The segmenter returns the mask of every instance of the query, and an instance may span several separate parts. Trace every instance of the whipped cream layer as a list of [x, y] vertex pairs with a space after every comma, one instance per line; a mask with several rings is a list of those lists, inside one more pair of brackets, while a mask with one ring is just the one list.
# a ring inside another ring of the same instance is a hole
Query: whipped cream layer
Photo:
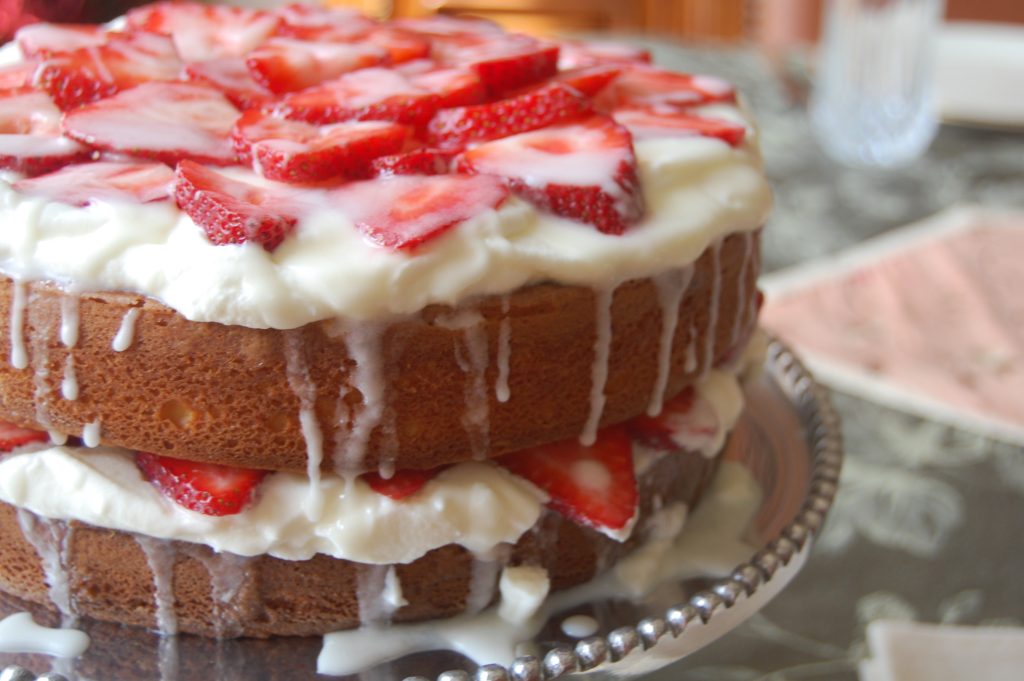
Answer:
[[[267, 554], [283, 559], [306, 560], [319, 552], [340, 559], [376, 564], [407, 563], [442, 545], [460, 544], [479, 556], [504, 543], [514, 543], [536, 524], [549, 497], [542, 490], [492, 462], [466, 461], [444, 470], [414, 494], [397, 502], [372, 490], [362, 479], [329, 474], [312, 483], [308, 477], [290, 473], [273, 473], [260, 484], [255, 502], [239, 514], [215, 517], [188, 510], [168, 499], [141, 475], [131, 451], [119, 448], [56, 446], [0, 456], [0, 500], [47, 518], [79, 521], [95, 526], [164, 539], [185, 541], [244, 556]], [[743, 401], [737, 370], [713, 370], [698, 388], [698, 395], [718, 418], [717, 432], [707, 434], [703, 454], [716, 453], [741, 414]], [[656, 457], [673, 454], [653, 451], [634, 444], [634, 465], [640, 477]], [[621, 542], [630, 538], [637, 515], [623, 530], [602, 529], [603, 533]], [[307, 515], [311, 496], [319, 501], [314, 518]]]
[[[736, 149], [717, 139], [698, 136], [642, 139], [635, 143], [647, 211], [644, 219], [621, 236], [603, 234], [589, 225], [551, 215], [516, 197], [509, 198], [496, 210], [486, 210], [410, 253], [390, 251], [365, 241], [348, 216], [328, 200], [328, 191], [276, 185], [307, 208], [294, 234], [271, 254], [255, 243], [213, 246], [199, 227], [171, 201], [137, 205], [100, 198], [81, 208], [19, 193], [11, 185], [18, 175], [0, 172], [0, 272], [20, 280], [52, 280], [74, 291], [130, 291], [158, 299], [188, 319], [261, 328], [291, 329], [318, 320], [340, 317], [361, 320], [415, 312], [430, 304], [454, 304], [474, 296], [505, 293], [541, 280], [580, 285], [601, 285], [649, 275], [692, 263], [713, 240], [731, 232], [754, 230], [764, 224], [771, 198], [762, 170], [754, 126], [743, 109], [728, 105], [709, 105], [695, 110], [703, 115], [743, 122], [748, 131], [744, 144]], [[248, 170], [238, 169], [227, 172], [252, 184], [275, 185]]]

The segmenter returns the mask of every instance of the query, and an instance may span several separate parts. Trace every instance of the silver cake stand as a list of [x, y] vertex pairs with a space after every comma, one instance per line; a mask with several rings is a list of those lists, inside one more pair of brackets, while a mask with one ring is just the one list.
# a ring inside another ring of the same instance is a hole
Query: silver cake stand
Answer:
[[[778, 341], [770, 342], [762, 376], [747, 386], [748, 408], [733, 433], [728, 458], [745, 466], [762, 489], [761, 503], [743, 537], [753, 546], [762, 547], [722, 576], [684, 579], [638, 602], [611, 600], [576, 609], [598, 621], [598, 634], [577, 641], [561, 632], [559, 623], [568, 613], [558, 613], [530, 643], [535, 654], [517, 657], [508, 667], [498, 664], [477, 665], [453, 652], [439, 651], [415, 654], [344, 679], [351, 681], [541, 681], [573, 675], [608, 680], [630, 679], [650, 673], [677, 661], [726, 634], [763, 607], [790, 582], [803, 565], [834, 497], [842, 460], [838, 419], [825, 393], [790, 350]], [[174, 678], [183, 681], [212, 679], [258, 681], [314, 678], [319, 639], [290, 639], [212, 642], [196, 637], [181, 637]], [[130, 631], [101, 623], [82, 623], [95, 641], [82, 660], [62, 662], [61, 674], [49, 673], [37, 678], [25, 669], [57, 668], [46, 658], [0, 655], [1, 681], [58, 681], [61, 677], [94, 681], [151, 681], [165, 676], [156, 660], [160, 639], [145, 633], [148, 643], [130, 645], [134, 654], [151, 647], [151, 661], [126, 667], [118, 662], [127, 651], [122, 638]], [[31, 606], [0, 602], [0, 616]], [[45, 621], [46, 613], [35, 610], [37, 619]]]

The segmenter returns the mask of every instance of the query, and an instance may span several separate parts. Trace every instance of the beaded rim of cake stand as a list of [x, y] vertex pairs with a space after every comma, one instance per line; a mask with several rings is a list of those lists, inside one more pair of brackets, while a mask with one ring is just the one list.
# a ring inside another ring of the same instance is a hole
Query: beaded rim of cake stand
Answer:
[[[708, 623], [746, 597], [753, 596], [757, 589], [770, 584], [778, 571], [807, 549], [819, 531], [835, 496], [843, 458], [838, 417], [825, 390], [815, 382], [806, 368], [785, 345], [774, 339], [768, 345], [766, 368], [778, 387], [794, 406], [805, 429], [811, 460], [808, 493], [800, 510], [786, 527], [747, 562], [736, 567], [728, 577], [718, 580], [683, 603], [668, 608], [661, 616], [647, 617], [632, 626], [620, 627], [603, 636], [593, 636], [580, 640], [573, 647], [561, 646], [548, 651], [542, 658], [531, 656], [517, 657], [508, 668], [495, 664], [482, 665], [473, 674], [458, 669], [441, 673], [435, 681], [549, 681], [572, 673], [598, 670], [604, 665], [617, 662], [635, 651], [649, 650], [666, 638], [677, 638], [692, 626]], [[63, 675], [52, 673], [36, 676], [22, 667], [10, 666], [0, 671], [0, 681], [67, 681]], [[427, 677], [411, 676], [403, 681], [430, 681]]]
[[[792, 403], [805, 429], [811, 464], [807, 496], [793, 520], [747, 562], [736, 567], [728, 577], [715, 581], [710, 587], [695, 594], [686, 601], [669, 608], [660, 616], [644, 618], [635, 625], [620, 627], [603, 636], [592, 636], [579, 641], [573, 646], [556, 646], [542, 657], [518, 656], [508, 668], [495, 664], [482, 665], [473, 673], [457, 670], [441, 673], [435, 681], [548, 681], [576, 672], [600, 671], [608, 664], [618, 662], [635, 651], [649, 650], [667, 638], [677, 638], [692, 626], [709, 623], [744, 598], [752, 596], [761, 587], [767, 587], [780, 570], [809, 548], [813, 539], [819, 532], [836, 493], [843, 458], [839, 419], [824, 388], [816, 383], [809, 372], [789, 348], [775, 338], [769, 343], [765, 367], [779, 388]], [[410, 676], [403, 681], [430, 681], [427, 677]]]

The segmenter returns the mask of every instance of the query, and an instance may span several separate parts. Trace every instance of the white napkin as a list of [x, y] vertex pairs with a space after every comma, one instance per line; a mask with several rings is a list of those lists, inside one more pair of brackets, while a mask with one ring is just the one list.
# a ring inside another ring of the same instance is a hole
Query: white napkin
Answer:
[[928, 624], [879, 620], [869, 623], [867, 630], [867, 639], [872, 657], [860, 664], [860, 681], [1021, 681], [1024, 677], [1024, 629], [1004, 627], [975, 627]]

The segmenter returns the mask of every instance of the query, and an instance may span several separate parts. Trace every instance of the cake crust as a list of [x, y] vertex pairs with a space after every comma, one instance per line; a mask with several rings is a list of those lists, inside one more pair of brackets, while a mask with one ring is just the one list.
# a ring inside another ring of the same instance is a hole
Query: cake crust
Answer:
[[[77, 298], [78, 341], [70, 349], [61, 342], [61, 322], [67, 318], [67, 294], [51, 283], [25, 283], [22, 332], [11, 326], [16, 317], [15, 284], [9, 278], [0, 282], [0, 356], [11, 358], [13, 345], [23, 338], [28, 364], [23, 370], [0, 361], [0, 417], [25, 426], [77, 435], [98, 428], [100, 442], [180, 458], [235, 466], [300, 472], [307, 469], [307, 443], [300, 421], [304, 390], [323, 437], [323, 468], [361, 471], [392, 467], [426, 469], [479, 456], [493, 456], [579, 435], [590, 413], [598, 319], [598, 293], [586, 287], [541, 284], [453, 308], [432, 305], [418, 315], [349, 331], [329, 320], [286, 331], [191, 322], [155, 300], [122, 293], [85, 293]], [[756, 324], [754, 304], [759, 263], [758, 232], [725, 237], [715, 258], [709, 248], [693, 266], [693, 275], [681, 301], [672, 344], [665, 394], [670, 397], [692, 383], [706, 367], [720, 363]], [[656, 382], [663, 308], [653, 279], [629, 280], [614, 289], [602, 425], [620, 422], [645, 411]], [[501, 365], [503, 320], [507, 318], [509, 399], [501, 403], [496, 395]], [[111, 345], [133, 310], [131, 345], [118, 352]], [[361, 390], [381, 392], [379, 414], [368, 413]], [[61, 394], [71, 366], [77, 386], [76, 400]], [[378, 381], [366, 376], [369, 363], [380, 366]]]

